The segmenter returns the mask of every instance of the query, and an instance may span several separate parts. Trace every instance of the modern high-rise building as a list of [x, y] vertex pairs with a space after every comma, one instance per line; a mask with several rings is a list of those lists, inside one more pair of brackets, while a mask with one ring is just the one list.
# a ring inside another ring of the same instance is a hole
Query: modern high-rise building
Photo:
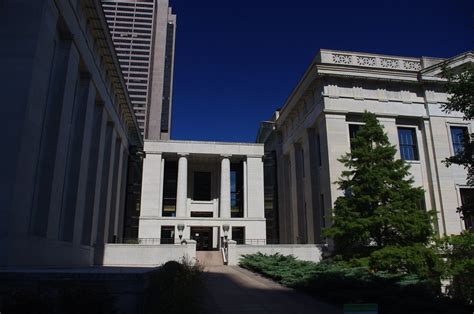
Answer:
[[111, 35], [140, 129], [144, 138], [154, 140], [166, 140], [170, 139], [171, 125], [172, 91], [176, 21], [176, 15], [172, 14], [168, 0], [102, 0], [102, 4]]

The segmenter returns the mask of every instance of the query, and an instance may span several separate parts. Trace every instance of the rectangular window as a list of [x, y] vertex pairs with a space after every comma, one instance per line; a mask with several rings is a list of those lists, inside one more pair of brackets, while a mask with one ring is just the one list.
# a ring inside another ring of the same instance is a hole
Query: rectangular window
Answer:
[[193, 187], [194, 191], [193, 196], [193, 200], [202, 201], [211, 201], [211, 180], [212, 182], [211, 173], [209, 172], [194, 172], [194, 183]]
[[304, 150], [302, 149], [300, 149], [299, 153], [300, 157], [301, 167], [302, 177], [305, 178], [305, 165], [304, 154]]
[[456, 155], [463, 152], [464, 148], [464, 141], [465, 137], [468, 133], [467, 129], [466, 127], [452, 126], [450, 127], [451, 131], [451, 135], [454, 155]]
[[[461, 188], [460, 191], [461, 200], [462, 206], [467, 206], [471, 205], [471, 209], [473, 205], [474, 207], [474, 189], [470, 188]], [[474, 215], [465, 216], [463, 218], [465, 225], [466, 230], [469, 230], [474, 231]]]
[[355, 124], [349, 124], [349, 131], [350, 141], [350, 145], [351, 151], [353, 148], [353, 144], [352, 142], [355, 138], [357, 134], [360, 130], [362, 126], [363, 125]]
[[160, 244], [174, 244], [175, 227], [173, 226], [162, 226], [161, 229], [161, 235]]
[[322, 160], [321, 145], [320, 135], [318, 133], [317, 135], [317, 142], [318, 158], [319, 166], [323, 165], [322, 164]]
[[398, 128], [399, 143], [401, 159], [406, 160], [419, 160], [418, 150], [417, 146], [415, 128]]
[[167, 161], [166, 159], [164, 169], [163, 204], [162, 217], [176, 217], [176, 207], [177, 185], [177, 179], [178, 165], [176, 161]]
[[209, 218], [212, 218], [213, 216], [213, 212], [202, 212], [192, 211], [191, 213], [191, 217]]
[[245, 227], [232, 227], [232, 240], [236, 241], [238, 245], [239, 244], [245, 244]]
[[243, 218], [243, 163], [232, 163], [231, 166], [231, 173], [230, 171], [231, 179], [231, 218]]
[[324, 228], [326, 227], [325, 214], [325, 207], [324, 194], [321, 194], [320, 197], [320, 210], [321, 218], [321, 227]]

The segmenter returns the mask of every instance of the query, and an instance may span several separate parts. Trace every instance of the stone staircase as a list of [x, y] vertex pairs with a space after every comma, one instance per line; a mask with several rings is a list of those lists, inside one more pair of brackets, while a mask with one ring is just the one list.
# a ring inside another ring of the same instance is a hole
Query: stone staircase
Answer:
[[222, 254], [221, 251], [197, 251], [196, 253], [196, 257], [200, 263], [204, 266], [222, 266], [223, 264]]

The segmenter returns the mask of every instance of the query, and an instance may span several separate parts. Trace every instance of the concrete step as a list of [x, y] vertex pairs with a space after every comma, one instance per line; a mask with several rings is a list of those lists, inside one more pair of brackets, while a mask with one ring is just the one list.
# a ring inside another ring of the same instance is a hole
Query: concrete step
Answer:
[[204, 266], [216, 266], [223, 265], [222, 253], [219, 251], [197, 251], [196, 253], [196, 257], [200, 263]]

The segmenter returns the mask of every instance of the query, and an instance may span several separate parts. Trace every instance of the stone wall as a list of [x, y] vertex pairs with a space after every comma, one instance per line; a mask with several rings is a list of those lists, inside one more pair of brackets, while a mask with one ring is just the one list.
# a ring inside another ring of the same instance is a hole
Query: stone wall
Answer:
[[322, 245], [310, 244], [299, 244], [293, 245], [289, 244], [281, 245], [236, 245], [235, 241], [229, 241], [228, 258], [228, 265], [238, 265], [240, 258], [246, 254], [254, 254], [258, 252], [269, 255], [278, 253], [282, 255], [292, 255], [301, 260], [307, 261], [318, 262], [322, 260]]
[[188, 258], [193, 261], [196, 257], [196, 245], [195, 241], [188, 241], [188, 244], [182, 245], [150, 245], [128, 244], [106, 244], [104, 248], [103, 261], [103, 266], [124, 266], [147, 267], [154, 267], [159, 266], [169, 261], [180, 261], [184, 258]]

